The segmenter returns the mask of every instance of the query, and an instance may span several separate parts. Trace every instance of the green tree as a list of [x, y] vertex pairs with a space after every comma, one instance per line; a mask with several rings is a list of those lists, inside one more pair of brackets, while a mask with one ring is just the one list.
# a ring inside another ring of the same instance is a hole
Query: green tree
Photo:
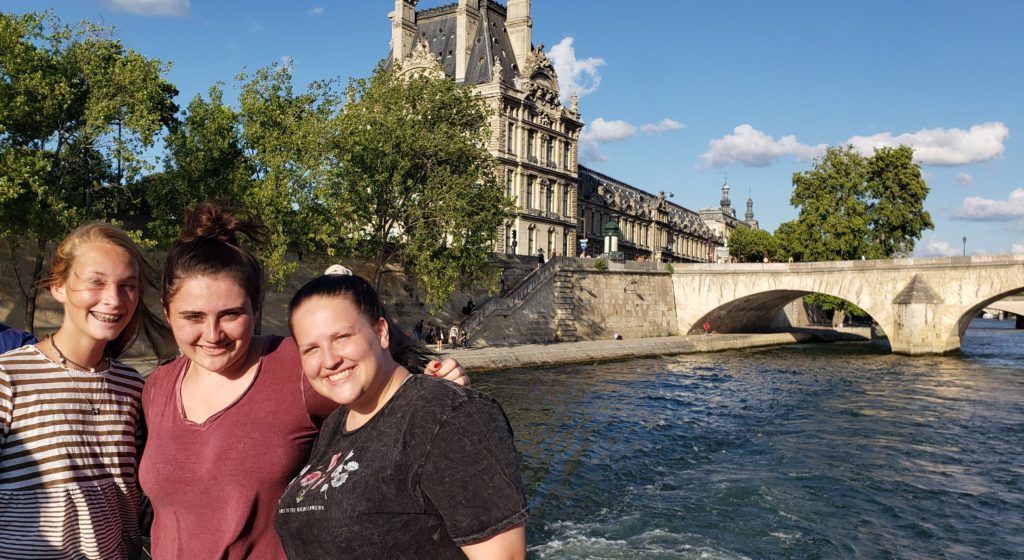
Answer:
[[922, 178], [919, 165], [913, 163], [913, 149], [907, 146], [876, 149], [872, 156], [864, 157], [849, 146], [844, 148], [829, 148], [821, 159], [815, 162], [813, 169], [793, 174], [794, 191], [790, 202], [800, 210], [797, 219], [780, 226], [780, 232], [785, 225], [785, 249], [804, 260], [818, 261], [847, 260], [861, 258], [886, 258], [909, 254], [924, 230], [934, 227], [929, 214], [923, 207], [929, 189]]
[[71, 26], [63, 24], [50, 13], [15, 15], [0, 12], [0, 236], [7, 241], [12, 253], [21, 242], [34, 244], [35, 262], [30, 278], [17, 277], [26, 303], [25, 329], [34, 330], [35, 299], [48, 243], [61, 237], [86, 219], [110, 219], [131, 196], [129, 187], [147, 166], [143, 153], [152, 144], [158, 131], [173, 120], [175, 88], [163, 78], [168, 65], [125, 48], [109, 29], [85, 22]]
[[345, 220], [343, 214], [328, 215], [318, 193], [333, 188], [337, 181], [338, 161], [334, 153], [339, 131], [336, 121], [341, 99], [334, 90], [332, 81], [320, 81], [309, 84], [304, 92], [296, 92], [290, 65], [274, 64], [256, 71], [251, 78], [243, 74], [237, 76], [240, 87], [240, 121], [245, 152], [254, 169], [254, 184], [241, 195], [241, 204], [269, 228], [270, 241], [260, 252], [272, 282], [279, 283], [296, 267], [284, 259], [287, 248], [307, 249], [313, 246], [331, 250], [332, 235]]
[[342, 182], [327, 184], [317, 198], [343, 220], [346, 233], [334, 239], [351, 241], [349, 250], [374, 262], [374, 282], [379, 285], [386, 265], [399, 264], [425, 288], [428, 304], [436, 308], [457, 289], [493, 284], [497, 277], [488, 260], [501, 224], [512, 216], [512, 206], [497, 181], [494, 161], [486, 148], [491, 136], [487, 126], [489, 111], [469, 87], [458, 85], [448, 79], [414, 75], [397, 76], [392, 70], [379, 65], [370, 78], [350, 81], [347, 103], [338, 119], [338, 157]]
[[754, 229], [744, 224], [740, 224], [731, 233], [728, 244], [730, 255], [734, 257], [741, 262], [762, 262], [765, 257], [774, 260], [778, 259], [778, 249], [776, 241], [770, 232], [759, 229]]
[[867, 169], [866, 159], [850, 147], [842, 148], [830, 147], [811, 170], [793, 174], [794, 189], [790, 203], [799, 209], [799, 214], [789, 232], [788, 240], [791, 246], [799, 247], [803, 260], [816, 261], [851, 260], [867, 254], [871, 244], [870, 218], [866, 201], [867, 189], [865, 184]]
[[916, 243], [921, 237], [924, 230], [935, 228], [930, 215], [923, 207], [929, 189], [922, 177], [919, 165], [913, 163], [913, 150], [908, 146], [900, 146], [896, 148], [880, 147], [868, 161], [866, 177], [870, 226], [872, 234], [872, 255], [881, 257], [906, 256], [912, 252]]
[[245, 193], [255, 186], [255, 168], [246, 155], [241, 133], [241, 117], [237, 111], [224, 103], [221, 85], [217, 84], [209, 88], [207, 100], [199, 95], [194, 97], [180, 121], [172, 124], [165, 141], [164, 169], [143, 179], [143, 188], [151, 217], [147, 232], [160, 246], [167, 246], [177, 238], [184, 210], [196, 202], [211, 199], [225, 200], [240, 206]]

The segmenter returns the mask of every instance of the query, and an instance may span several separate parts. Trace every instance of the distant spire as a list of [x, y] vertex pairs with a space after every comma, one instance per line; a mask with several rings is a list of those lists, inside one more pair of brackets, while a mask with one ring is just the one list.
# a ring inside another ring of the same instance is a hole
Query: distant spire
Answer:
[[721, 209], [726, 210], [731, 207], [731, 203], [729, 193], [730, 188], [726, 180], [723, 184], [722, 188]]
[[752, 198], [748, 198], [746, 205], [745, 221], [749, 224], [754, 223], [753, 202]]

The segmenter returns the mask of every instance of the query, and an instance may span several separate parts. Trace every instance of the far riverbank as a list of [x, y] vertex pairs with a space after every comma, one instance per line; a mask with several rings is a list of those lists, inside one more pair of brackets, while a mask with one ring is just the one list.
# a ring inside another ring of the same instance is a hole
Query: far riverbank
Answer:
[[452, 350], [447, 348], [442, 350], [442, 354], [456, 359], [474, 374], [481, 372], [517, 368], [546, 367], [578, 363], [624, 360], [635, 358], [721, 351], [802, 343], [871, 340], [871, 329], [866, 327], [851, 327], [842, 329], [812, 328], [796, 329], [785, 332], [746, 334], [714, 334], [616, 340], [599, 340], [507, 346], [492, 346]]

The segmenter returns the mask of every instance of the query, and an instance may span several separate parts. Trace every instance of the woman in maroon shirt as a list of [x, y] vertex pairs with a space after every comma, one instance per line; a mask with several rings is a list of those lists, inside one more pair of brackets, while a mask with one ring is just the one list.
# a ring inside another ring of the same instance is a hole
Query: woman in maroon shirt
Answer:
[[[284, 553], [272, 526], [276, 503], [287, 483], [304, 464], [321, 422], [337, 405], [315, 393], [303, 378], [293, 340], [274, 336], [254, 336], [253, 328], [260, 309], [262, 268], [254, 255], [240, 244], [239, 236], [259, 240], [260, 228], [215, 204], [203, 203], [188, 214], [185, 227], [168, 256], [162, 280], [162, 303], [182, 356], [158, 368], [148, 379], [142, 396], [149, 436], [140, 467], [140, 483], [153, 504], [152, 553], [154, 558], [284, 558]], [[417, 365], [428, 373], [465, 383], [464, 371], [452, 360]]]

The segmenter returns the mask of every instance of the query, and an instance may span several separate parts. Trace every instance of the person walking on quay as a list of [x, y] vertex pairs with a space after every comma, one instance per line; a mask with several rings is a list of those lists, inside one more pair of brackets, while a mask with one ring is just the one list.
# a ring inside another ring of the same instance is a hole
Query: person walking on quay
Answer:
[[415, 325], [413, 330], [414, 330], [415, 337], [417, 341], [422, 341], [423, 331], [424, 327], [422, 319], [419, 319]]
[[453, 350], [458, 348], [458, 342], [460, 338], [460, 329], [457, 324], [453, 324], [449, 331], [449, 342]]
[[539, 248], [537, 253], [538, 259], [538, 263], [539, 265], [543, 265], [545, 261], [543, 248]]
[[[139, 471], [139, 482], [153, 504], [152, 558], [284, 559], [285, 555], [273, 526], [274, 509], [285, 487], [305, 463], [321, 423], [339, 404], [316, 393], [302, 374], [300, 356], [292, 338], [253, 335], [262, 295], [263, 269], [255, 255], [243, 246], [242, 239], [260, 240], [264, 229], [233, 211], [208, 202], [189, 210], [183, 229], [167, 257], [162, 282], [162, 304], [182, 356], [157, 368], [148, 378], [141, 400], [149, 433]], [[465, 383], [464, 373], [455, 361], [405, 364], [407, 368]]]

